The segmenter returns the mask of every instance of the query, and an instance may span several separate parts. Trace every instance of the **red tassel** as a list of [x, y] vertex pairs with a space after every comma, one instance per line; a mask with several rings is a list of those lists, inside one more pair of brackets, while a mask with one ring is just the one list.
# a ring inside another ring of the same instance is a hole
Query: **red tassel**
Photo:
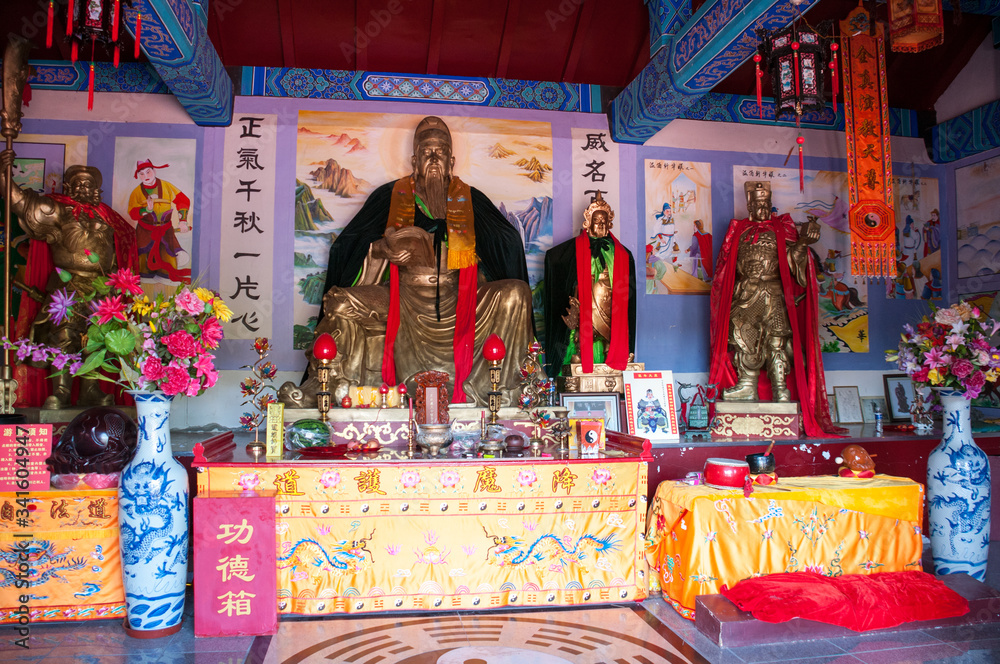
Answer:
[[119, 28], [120, 0], [115, 0], [113, 13], [112, 26], [112, 42], [118, 42]]
[[78, 59], [78, 42], [75, 40], [73, 40], [71, 50], [71, 62], [75, 63]]
[[759, 119], [762, 119], [763, 112], [762, 107], [762, 74], [760, 64], [762, 57], [758, 52], [753, 58], [755, 63], [756, 75], [756, 91], [758, 110], [758, 115]]
[[798, 43], [793, 44], [794, 54], [795, 85], [796, 97], [800, 97], [800, 68], [798, 48]]
[[837, 113], [837, 96], [839, 89], [839, 80], [837, 54], [839, 47], [839, 45], [835, 42], [831, 44], [832, 55], [831, 60], [831, 76], [832, 102], [834, 113]]
[[53, 41], [54, 8], [54, 0], [50, 0], [48, 6], [46, 40], [46, 48], [51, 48]]
[[66, 36], [71, 36], [73, 29], [73, 24], [74, 4], [73, 0], [69, 0], [68, 4], [67, 27], [66, 32]]
[[120, 45], [116, 43], [114, 49], [113, 64], [116, 69], [120, 66]]
[[795, 141], [798, 143], [799, 171], [800, 193], [804, 193], [804, 161], [802, 144], [804, 144], [804, 139], [800, 134]]
[[804, 192], [804, 167], [803, 150], [801, 146], [799, 146], [799, 173], [800, 189], [800, 193]]
[[140, 47], [141, 21], [141, 12], [137, 14], [135, 34], [135, 38], [134, 59], [139, 60], [141, 50]]
[[93, 61], [90, 65], [88, 85], [88, 110], [93, 110], [94, 93], [94, 89], [95, 71], [94, 64]]

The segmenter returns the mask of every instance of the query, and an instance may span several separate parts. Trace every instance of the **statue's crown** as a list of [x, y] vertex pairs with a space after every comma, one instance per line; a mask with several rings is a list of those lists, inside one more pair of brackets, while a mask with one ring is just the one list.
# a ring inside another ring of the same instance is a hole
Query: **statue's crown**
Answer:
[[603, 198], [600, 191], [598, 191], [591, 203], [584, 212], [586, 226], [590, 225], [592, 216], [596, 211], [601, 210], [605, 212], [607, 216], [610, 225], [614, 218], [614, 212], [611, 207]]
[[744, 183], [745, 192], [748, 197], [752, 195], [755, 199], [763, 199], [771, 196], [771, 183], [768, 181], [749, 181]]

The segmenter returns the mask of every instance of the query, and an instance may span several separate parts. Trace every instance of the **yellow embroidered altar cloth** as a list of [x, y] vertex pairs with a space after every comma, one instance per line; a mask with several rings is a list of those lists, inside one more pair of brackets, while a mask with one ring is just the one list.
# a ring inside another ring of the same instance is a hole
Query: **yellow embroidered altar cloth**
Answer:
[[922, 540], [923, 486], [906, 478], [878, 475], [870, 479], [827, 477], [781, 478], [777, 489], [757, 486], [749, 499], [739, 490], [716, 489], [705, 485], [693, 486], [673, 481], [661, 482], [651, 505], [647, 539], [647, 557], [650, 567], [650, 590], [662, 590], [663, 596], [683, 617], [694, 619], [695, 596], [718, 593], [723, 584], [731, 587], [742, 579], [780, 572], [809, 571], [832, 576], [921, 569]]

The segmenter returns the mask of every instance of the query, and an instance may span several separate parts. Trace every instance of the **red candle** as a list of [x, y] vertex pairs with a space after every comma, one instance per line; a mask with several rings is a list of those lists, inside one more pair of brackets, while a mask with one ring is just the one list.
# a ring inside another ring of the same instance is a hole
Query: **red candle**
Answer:
[[409, 399], [409, 420], [413, 420], [414, 413], [413, 410], [413, 400], [411, 396]]

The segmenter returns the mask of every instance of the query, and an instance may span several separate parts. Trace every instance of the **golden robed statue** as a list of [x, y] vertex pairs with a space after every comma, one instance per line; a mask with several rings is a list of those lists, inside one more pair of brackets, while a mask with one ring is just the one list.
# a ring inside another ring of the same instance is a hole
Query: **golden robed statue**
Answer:
[[[64, 172], [64, 190], [68, 195], [53, 194], [45, 195], [12, 184], [10, 206], [24, 232], [33, 241], [48, 246], [41, 256], [33, 248], [28, 254], [70, 274], [70, 280], [64, 284], [54, 271], [39, 276], [39, 282], [25, 284], [44, 292], [44, 301], [31, 329], [31, 341], [59, 348], [70, 354], [82, 351], [88, 321], [82, 315], [63, 319], [50, 313], [49, 306], [57, 292], [80, 296], [91, 292], [93, 279], [125, 267], [137, 270], [136, 234], [130, 224], [101, 200], [102, 173], [94, 167], [73, 165]], [[72, 376], [65, 373], [52, 377], [52, 393], [43, 404], [44, 409], [57, 409], [69, 405]], [[81, 381], [80, 405], [102, 405], [111, 403], [111, 398], [100, 390], [97, 380]], [[15, 157], [13, 150], [4, 150], [0, 155], [0, 189], [7, 186], [5, 173]], [[29, 282], [38, 267], [28, 264]], [[92, 262], [88, 255], [97, 256], [98, 262]]]
[[[520, 353], [534, 338], [531, 295], [522, 240], [517, 230], [483, 193], [465, 183], [451, 172], [455, 162], [450, 131], [439, 117], [426, 117], [418, 124], [413, 138], [412, 174], [377, 188], [331, 246], [322, 312], [315, 333], [330, 332], [338, 345], [338, 354], [331, 364], [335, 404], [354, 386], [407, 383], [409, 393], [416, 394], [413, 375], [425, 370], [445, 371], [453, 380], [447, 385], [455, 403], [485, 404], [490, 387], [487, 366], [480, 353], [484, 340], [496, 332], [510, 351]], [[287, 382], [279, 391], [279, 399], [292, 406], [307, 407], [315, 404], [315, 361], [311, 360], [306, 381], [300, 387]], [[508, 404], [519, 385], [519, 356], [502, 363], [501, 388]]]
[[814, 218], [798, 228], [787, 214], [773, 214], [770, 181], [751, 181], [744, 184], [749, 218], [731, 221], [724, 241], [711, 291], [711, 352], [709, 381], [723, 389], [723, 401], [800, 401], [805, 432], [810, 436], [836, 432], [829, 417], [818, 329], [818, 287], [814, 257], [808, 246], [820, 238], [820, 226]]

